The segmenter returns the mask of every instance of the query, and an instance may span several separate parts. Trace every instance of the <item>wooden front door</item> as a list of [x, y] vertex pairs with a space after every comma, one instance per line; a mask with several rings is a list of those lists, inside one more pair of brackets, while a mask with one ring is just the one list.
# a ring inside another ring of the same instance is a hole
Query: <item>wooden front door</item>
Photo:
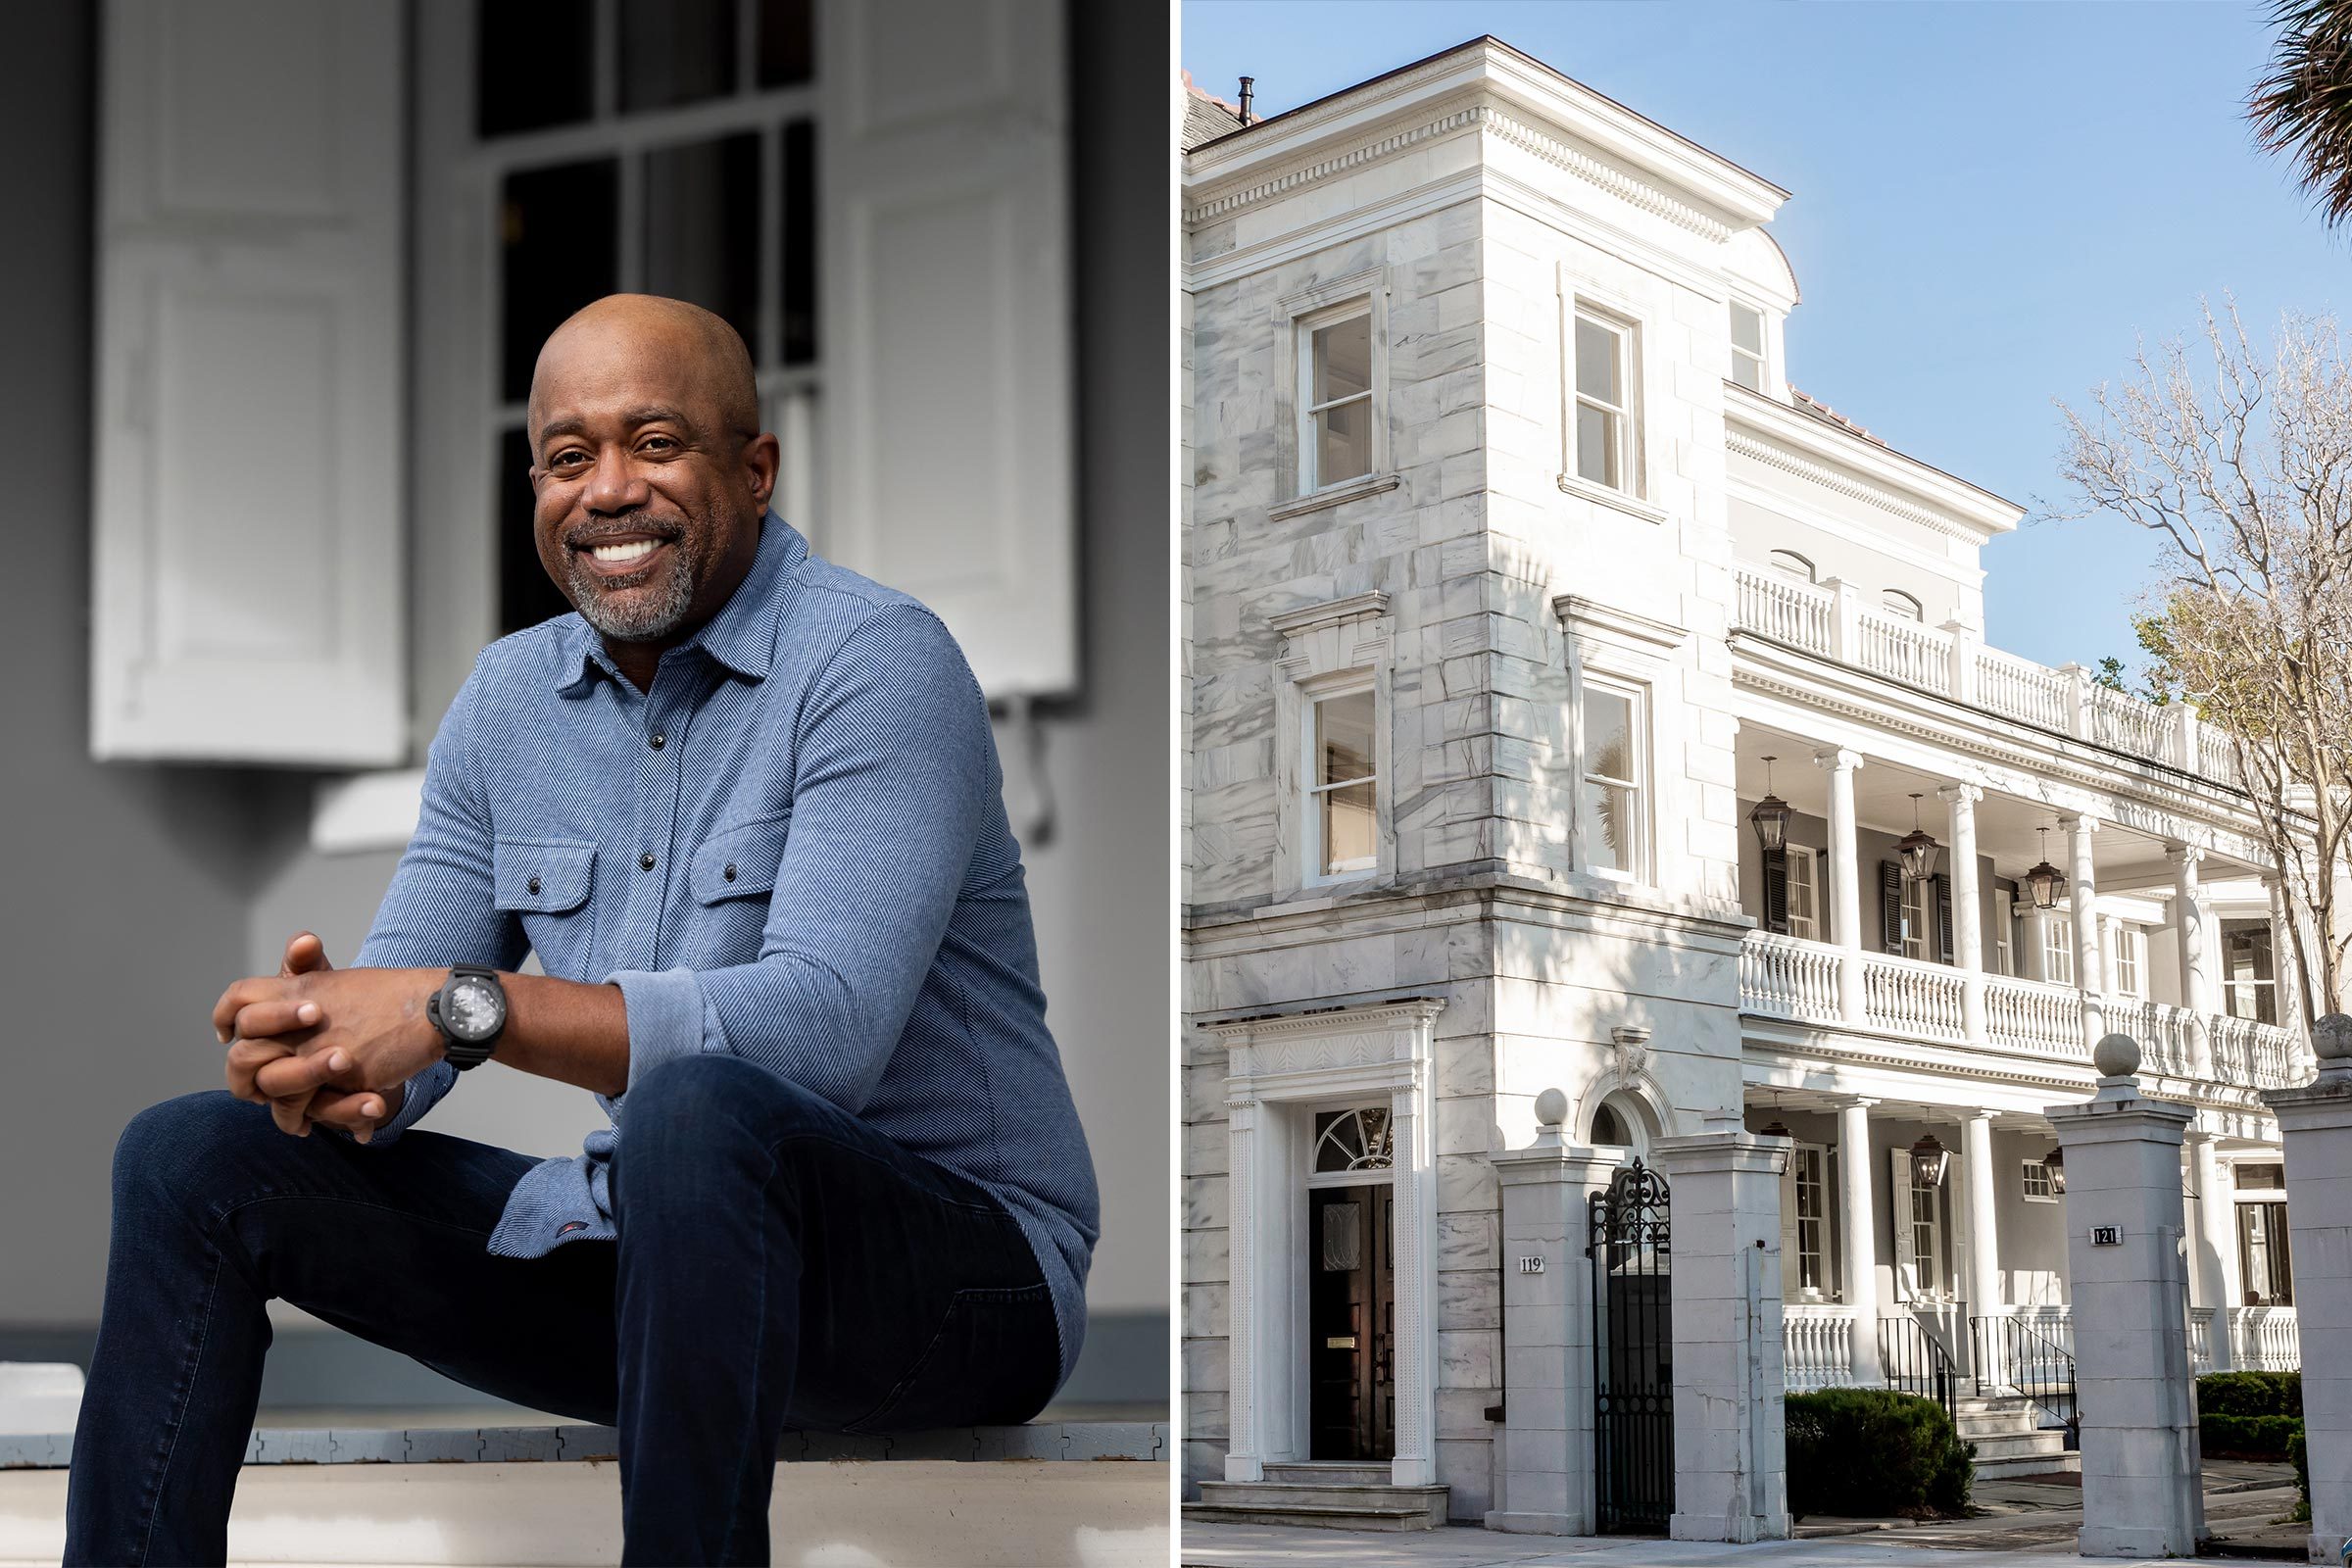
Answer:
[[1395, 1311], [1393, 1185], [1382, 1183], [1309, 1190], [1309, 1307], [1310, 1458], [1318, 1460], [1389, 1460], [1395, 1455]]

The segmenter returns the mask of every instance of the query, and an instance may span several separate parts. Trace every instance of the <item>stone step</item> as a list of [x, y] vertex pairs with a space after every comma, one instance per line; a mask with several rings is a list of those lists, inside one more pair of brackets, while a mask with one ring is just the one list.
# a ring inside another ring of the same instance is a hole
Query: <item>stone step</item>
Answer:
[[1189, 1523], [1257, 1524], [1370, 1532], [1395, 1532], [1435, 1530], [1445, 1523], [1443, 1516], [1433, 1519], [1424, 1508], [1400, 1508], [1373, 1510], [1298, 1505], [1258, 1508], [1194, 1502], [1182, 1505], [1183, 1519]]
[[1263, 1509], [1296, 1505], [1375, 1511], [1406, 1507], [1436, 1510], [1441, 1520], [1449, 1490], [1446, 1486], [1399, 1487], [1387, 1484], [1262, 1482], [1202, 1482], [1200, 1501], [1214, 1505]]
[[2065, 1451], [2064, 1434], [2056, 1429], [2009, 1434], [1976, 1441], [1979, 1469], [1987, 1463], [2002, 1462], [2014, 1458], [2035, 1455], [2050, 1455]]
[[1980, 1457], [1975, 1467], [1975, 1476], [1978, 1482], [2031, 1475], [2059, 1473], [2081, 1474], [2082, 1457], [2075, 1449], [1989, 1461]]
[[1392, 1465], [1386, 1461], [1346, 1461], [1324, 1460], [1268, 1462], [1263, 1465], [1263, 1480], [1270, 1482], [1384, 1486], [1392, 1484]]

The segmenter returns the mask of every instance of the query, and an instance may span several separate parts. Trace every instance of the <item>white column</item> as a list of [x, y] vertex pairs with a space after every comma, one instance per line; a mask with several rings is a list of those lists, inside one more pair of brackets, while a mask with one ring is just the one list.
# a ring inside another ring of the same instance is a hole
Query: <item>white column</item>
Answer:
[[1542, 1129], [1530, 1148], [1492, 1153], [1501, 1200], [1504, 1416], [1498, 1494], [1484, 1522], [1489, 1530], [1572, 1536], [1593, 1533], [1593, 1338], [1592, 1266], [1587, 1255], [1590, 1197], [1606, 1189], [1627, 1156], [1625, 1150], [1571, 1148], [1560, 1136], [1567, 1099], [1550, 1089], [1537, 1101]]
[[1673, 1194], [1673, 1430], [1675, 1503], [1669, 1530], [1672, 1539], [1742, 1543], [1788, 1538], [1784, 1413], [1785, 1352], [1780, 1245], [1782, 1181], [1789, 1144], [1739, 1130], [1660, 1139], [1652, 1156]]
[[2192, 1129], [2188, 1134], [2194, 1187], [2198, 1198], [2196, 1236], [2198, 1277], [2203, 1281], [2213, 1316], [2209, 1329], [2209, 1346], [2213, 1371], [2226, 1371], [2233, 1368], [2233, 1348], [2230, 1341], [2229, 1309], [2240, 1298], [2235, 1244], [2233, 1199], [2226, 1184], [2217, 1155], [2217, 1136], [2213, 1131]]
[[2201, 894], [2199, 870], [2205, 852], [2195, 846], [2169, 846], [2165, 856], [2175, 868], [2174, 915], [2181, 980], [2181, 1004], [2189, 1011], [2189, 1046], [2193, 1069], [2200, 1078], [2212, 1079], [2214, 1072], [2208, 1017], [2216, 1008], [2211, 955], [2211, 926]]
[[1228, 1330], [1228, 1446], [1223, 1478], [1230, 1482], [1255, 1482], [1263, 1479], [1263, 1464], [1269, 1453], [1259, 1391], [1273, 1380], [1257, 1358], [1269, 1348], [1261, 1344], [1256, 1325], [1257, 1250], [1253, 1245], [1256, 1229], [1259, 1122], [1265, 1111], [1255, 1097], [1245, 1090], [1230, 1087], [1227, 1102], [1228, 1122], [1229, 1325]]
[[1855, 1314], [1852, 1344], [1855, 1381], [1873, 1386], [1880, 1381], [1874, 1179], [1877, 1163], [1870, 1144], [1868, 1109], [1876, 1101], [1856, 1098], [1839, 1108], [1840, 1242], [1842, 1298]]
[[2282, 1131], [2302, 1377], [2304, 1421], [2312, 1510], [2311, 1562], [2336, 1562], [2339, 1544], [2352, 1537], [2352, 1018], [2333, 1013], [2316, 1021], [2311, 1032], [2318, 1072], [2313, 1084], [2263, 1095]]
[[1440, 1373], [1436, 1346], [1436, 1160], [1434, 1117], [1429, 1098], [1429, 1070], [1425, 1060], [1414, 1064], [1413, 1081], [1392, 1089], [1391, 1109], [1395, 1157], [1392, 1197], [1394, 1200], [1393, 1258], [1396, 1323], [1393, 1484], [1400, 1486], [1436, 1485], [1436, 1391]]
[[1864, 763], [1858, 753], [1840, 748], [1817, 752], [1814, 761], [1830, 775], [1829, 848], [1831, 907], [1834, 939], [1840, 950], [1838, 992], [1840, 1015], [1847, 1024], [1859, 1024], [1865, 1019], [1864, 981], [1861, 959], [1861, 906], [1854, 773]]
[[2060, 816], [2059, 823], [2069, 834], [2069, 882], [2075, 939], [2075, 981], [2082, 998], [2085, 1045], [2093, 1044], [2106, 1033], [2104, 1001], [2105, 984], [2096, 915], [2096, 893], [2091, 839], [2099, 824], [2092, 817], [2080, 813]]
[[1983, 1044], [1986, 1038], [1982, 899], [1974, 806], [1984, 794], [1980, 787], [1964, 783], [1939, 787], [1937, 797], [1948, 805], [1951, 841], [1949, 877], [1952, 891], [1953, 944], [1955, 958], [1962, 975], [1962, 1012], [1964, 1036], [1970, 1044]]
[[2065, 1215], [2075, 1323], [2083, 1514], [2077, 1544], [2082, 1556], [2192, 1557], [2205, 1532], [2198, 1437], [2185, 1325], [2188, 1305], [2180, 1146], [2192, 1113], [2190, 1106], [2138, 1097], [2138, 1049], [2127, 1036], [2104, 1036], [2092, 1053], [2100, 1087], [2090, 1102], [2049, 1106], [2046, 1112], [2063, 1150], [2068, 1181]]
[[1974, 1315], [1995, 1315], [2005, 1304], [1999, 1285], [1995, 1180], [1991, 1144], [1992, 1112], [1979, 1111], [1965, 1118], [1963, 1145], [1969, 1235], [1969, 1308]]

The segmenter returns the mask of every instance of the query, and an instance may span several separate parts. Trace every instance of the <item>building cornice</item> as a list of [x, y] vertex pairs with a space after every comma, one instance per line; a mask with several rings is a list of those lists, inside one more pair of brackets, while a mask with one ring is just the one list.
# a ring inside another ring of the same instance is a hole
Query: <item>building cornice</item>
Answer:
[[1482, 129], [1577, 179], [1715, 243], [1770, 218], [1788, 193], [1497, 41], [1484, 38], [1195, 149], [1184, 157], [1185, 220], [1197, 226], [1367, 167], [1441, 137]]
[[1385, 590], [1375, 589], [1343, 598], [1314, 604], [1266, 616], [1265, 624], [1286, 638], [1294, 638], [1353, 620], [1380, 616], [1387, 612], [1390, 597]]
[[1778, 400], [1725, 383], [1726, 451], [1797, 476], [1934, 531], [1977, 545], [2014, 529], [2026, 514], [2021, 507], [1900, 452], [1834, 427]]

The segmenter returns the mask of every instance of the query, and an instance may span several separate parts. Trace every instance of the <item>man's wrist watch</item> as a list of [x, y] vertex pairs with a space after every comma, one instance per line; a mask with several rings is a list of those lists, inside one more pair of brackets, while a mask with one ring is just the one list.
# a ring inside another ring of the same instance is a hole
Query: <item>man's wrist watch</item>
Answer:
[[461, 1072], [491, 1058], [508, 1017], [507, 996], [495, 970], [478, 964], [455, 964], [449, 978], [427, 1002], [427, 1016], [445, 1040], [444, 1059]]

